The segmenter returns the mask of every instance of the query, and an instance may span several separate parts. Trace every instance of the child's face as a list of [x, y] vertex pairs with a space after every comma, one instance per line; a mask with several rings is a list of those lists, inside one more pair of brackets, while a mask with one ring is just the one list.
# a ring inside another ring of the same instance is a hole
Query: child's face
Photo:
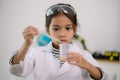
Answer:
[[[58, 40], [59, 40], [64, 43], [70, 43], [72, 40], [73, 36], [75, 33], [73, 29], [73, 24], [69, 18], [64, 15], [60, 15], [53, 17], [50, 24], [48, 32], [49, 34], [53, 39], [54, 46], [58, 46], [59, 45]], [[75, 25], [74, 28], [76, 27]]]

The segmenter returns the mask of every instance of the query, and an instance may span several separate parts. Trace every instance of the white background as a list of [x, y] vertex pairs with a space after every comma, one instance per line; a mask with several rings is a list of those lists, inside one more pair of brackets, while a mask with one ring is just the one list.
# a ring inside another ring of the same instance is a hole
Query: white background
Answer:
[[[103, 52], [107, 50], [115, 50], [120, 51], [120, 5], [120, 0], [42, 0], [44, 1], [38, 0], [0, 0], [0, 80], [23, 80], [23, 79], [12, 76], [9, 72], [8, 65], [9, 56], [11, 52], [12, 51], [18, 49], [22, 45], [23, 41], [22, 33], [23, 29], [29, 25], [32, 25], [39, 28], [40, 30], [44, 30], [45, 28], [45, 12], [48, 7], [55, 3], [62, 2], [66, 3], [70, 3], [75, 9], [78, 15], [78, 19], [80, 24], [80, 28], [79, 32], [81, 36], [85, 38], [87, 45], [88, 49], [91, 51], [99, 51]], [[116, 72], [120, 76], [119, 70], [120, 72], [120, 64], [111, 64], [108, 67], [106, 62], [104, 66], [102, 62], [102, 66], [104, 67], [104, 69], [112, 70], [110, 71], [114, 73]], [[30, 80], [30, 78], [27, 79]], [[111, 66], [114, 65], [113, 67]]]

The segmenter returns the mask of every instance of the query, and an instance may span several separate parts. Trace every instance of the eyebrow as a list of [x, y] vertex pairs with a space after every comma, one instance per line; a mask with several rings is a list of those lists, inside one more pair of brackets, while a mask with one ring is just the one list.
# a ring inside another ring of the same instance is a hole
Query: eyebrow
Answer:
[[54, 27], [59, 27], [59, 25], [51, 25]]
[[[59, 25], [55, 24], [51, 25], [54, 27], [59, 27]], [[72, 24], [66, 24], [68, 25], [64, 25], [67, 26], [72, 26]]]
[[68, 24], [65, 26], [72, 26], [72, 24]]

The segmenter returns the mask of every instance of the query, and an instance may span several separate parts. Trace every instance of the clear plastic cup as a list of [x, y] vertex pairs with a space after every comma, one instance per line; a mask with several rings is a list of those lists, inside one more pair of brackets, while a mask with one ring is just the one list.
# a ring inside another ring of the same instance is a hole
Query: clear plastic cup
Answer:
[[62, 43], [64, 44], [59, 44], [60, 48], [60, 60], [65, 61], [67, 56], [67, 53], [70, 51], [72, 44], [68, 43]]

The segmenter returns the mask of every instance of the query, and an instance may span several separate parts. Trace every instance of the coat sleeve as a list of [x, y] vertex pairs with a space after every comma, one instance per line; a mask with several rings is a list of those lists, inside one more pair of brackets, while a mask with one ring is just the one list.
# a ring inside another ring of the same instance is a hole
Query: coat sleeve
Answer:
[[9, 69], [12, 74], [18, 76], [25, 77], [29, 75], [32, 71], [34, 67], [35, 62], [34, 55], [34, 51], [33, 50], [28, 53], [27, 54], [25, 57], [24, 61], [20, 61], [20, 63], [18, 64], [14, 64], [13, 66], [12, 61], [12, 60], [15, 54], [16, 56], [17, 52], [18, 51], [13, 51], [10, 57], [9, 65]]
[[[84, 58], [93, 65], [95, 66], [100, 70], [101, 74], [102, 75], [100, 80], [107, 80], [107, 75], [103, 70], [96, 60], [95, 60], [91, 54], [92, 53], [87, 52], [89, 51], [84, 51], [84, 55], [85, 53]], [[90, 79], [94, 80], [95, 79], [91, 76], [90, 75]]]

